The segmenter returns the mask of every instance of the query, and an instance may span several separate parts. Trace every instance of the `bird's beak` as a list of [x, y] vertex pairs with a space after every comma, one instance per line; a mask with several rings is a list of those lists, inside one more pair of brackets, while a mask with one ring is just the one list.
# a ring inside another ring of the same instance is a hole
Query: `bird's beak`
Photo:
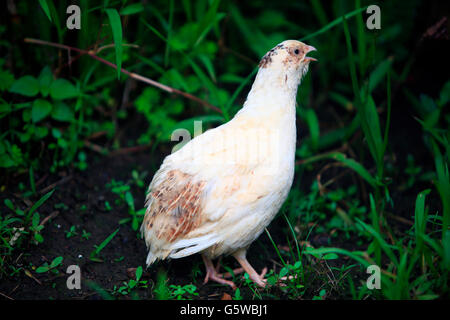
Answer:
[[[308, 45], [306, 49], [306, 53], [308, 53], [312, 51], [317, 51], [317, 49], [312, 46]], [[304, 62], [318, 61], [317, 60], [317, 59], [310, 57], [306, 57], [305, 55]]]

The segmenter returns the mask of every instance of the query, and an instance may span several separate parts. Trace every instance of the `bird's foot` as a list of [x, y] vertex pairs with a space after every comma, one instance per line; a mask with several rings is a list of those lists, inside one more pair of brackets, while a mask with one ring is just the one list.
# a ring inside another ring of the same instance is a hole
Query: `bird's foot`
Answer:
[[[249, 274], [251, 280], [258, 284], [260, 286], [264, 287], [267, 285], [267, 281], [264, 278], [268, 270], [269, 269], [265, 266], [260, 274], [256, 274], [253, 279]], [[244, 268], [240, 267], [233, 270], [231, 272], [219, 273], [218, 274], [219, 277], [227, 279], [246, 272]], [[219, 269], [217, 265], [216, 267], [216, 271], [220, 270]]]
[[266, 267], [262, 270], [261, 274], [256, 273], [252, 274], [249, 273], [249, 276], [252, 281], [262, 288], [265, 288], [267, 284], [267, 280], [263, 278], [267, 272], [267, 267]]
[[263, 269], [261, 274], [258, 274], [250, 264], [247, 260], [245, 254], [245, 250], [240, 250], [235, 253], [234, 256], [239, 263], [242, 267], [243, 270], [248, 273], [251, 280], [261, 287], [265, 289], [267, 282], [264, 278], [265, 274], [267, 273], [267, 269], [266, 267]]
[[248, 262], [245, 257], [238, 256], [238, 257], [235, 256], [238, 261], [242, 266], [231, 271], [233, 272], [219, 273], [220, 263], [220, 259], [215, 268], [210, 258], [202, 255], [203, 260], [205, 264], [206, 270], [206, 275], [203, 283], [206, 284], [210, 280], [215, 281], [222, 284], [228, 285], [234, 290], [238, 287], [231, 281], [226, 279], [245, 272], [249, 273], [249, 278], [259, 286], [265, 289], [267, 281], [264, 277], [268, 270], [265, 266], [259, 275]]
[[236, 286], [232, 281], [222, 278], [221, 275], [215, 272], [213, 272], [207, 271], [207, 275], [206, 275], [203, 283], [205, 284], [210, 280], [223, 284], [228, 285], [234, 290], [236, 290], [237, 287]]
[[218, 273], [211, 260], [203, 255], [202, 256], [205, 264], [206, 270], [206, 275], [203, 284], [205, 284], [210, 280], [223, 284], [228, 285], [234, 290], [236, 290], [236, 285], [232, 281], [224, 279], [222, 275]]

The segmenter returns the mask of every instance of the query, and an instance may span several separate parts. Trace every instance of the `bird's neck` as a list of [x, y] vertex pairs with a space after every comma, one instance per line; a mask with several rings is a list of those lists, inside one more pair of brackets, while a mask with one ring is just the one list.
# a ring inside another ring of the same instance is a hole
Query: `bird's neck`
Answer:
[[293, 75], [268, 68], [264, 69], [260, 69], [256, 77], [252, 87], [248, 95], [243, 107], [239, 113], [242, 113], [250, 116], [254, 115], [260, 117], [268, 116], [270, 117], [279, 114], [287, 116], [295, 121], [295, 107], [297, 91], [300, 80], [300, 76], [293, 74]]
[[271, 74], [260, 69], [242, 109], [236, 115], [232, 121], [239, 123], [242, 127], [255, 128], [260, 128], [271, 136], [269, 144], [276, 148], [266, 160], [273, 164], [276, 163], [279, 168], [288, 168], [292, 177], [295, 159], [295, 152], [297, 136], [296, 123], [296, 97], [299, 80], [289, 82], [289, 78], [285, 81], [285, 75], [281, 74]]

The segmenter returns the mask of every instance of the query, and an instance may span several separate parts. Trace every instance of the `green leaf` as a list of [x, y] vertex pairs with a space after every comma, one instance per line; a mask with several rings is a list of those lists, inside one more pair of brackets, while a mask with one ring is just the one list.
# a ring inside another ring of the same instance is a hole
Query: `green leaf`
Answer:
[[14, 77], [13, 74], [6, 70], [0, 70], [0, 91], [4, 91], [9, 89], [14, 81]]
[[50, 268], [54, 268], [58, 266], [62, 263], [63, 259], [63, 257], [62, 256], [58, 256], [60, 257], [56, 257], [52, 262], [51, 261]]
[[[27, 108], [22, 111], [22, 120], [26, 123], [27, 123], [31, 121], [31, 109]], [[23, 140], [22, 142], [24, 142]]]
[[329, 254], [326, 254], [321, 258], [327, 260], [337, 259], [338, 257], [339, 256], [335, 253], [327, 253]]
[[134, 288], [137, 284], [137, 281], [133, 279], [130, 279], [128, 285], [130, 289]]
[[34, 137], [37, 139], [41, 139], [47, 136], [49, 131], [47, 127], [43, 127], [40, 126], [36, 127], [35, 128], [34, 133]]
[[116, 59], [117, 71], [118, 79], [120, 79], [122, 60], [122, 27], [120, 17], [116, 9], [106, 9], [106, 12], [108, 16], [112, 30], [115, 47]]
[[144, 9], [144, 7], [142, 3], [136, 3], [127, 6], [121, 9], [120, 12], [121, 15], [130, 15], [138, 13], [143, 11]]
[[40, 221], [40, 217], [39, 213], [35, 212], [33, 215], [32, 220], [32, 225], [34, 228], [38, 227]]
[[8, 154], [0, 154], [0, 166], [1, 168], [5, 168], [14, 167], [16, 164], [11, 158]]
[[61, 101], [57, 101], [54, 105], [51, 115], [53, 119], [60, 121], [66, 122], [70, 122], [74, 120], [74, 113], [73, 111], [68, 105]]
[[31, 97], [37, 95], [39, 91], [39, 83], [37, 79], [33, 77], [28, 75], [20, 78], [13, 82], [9, 91], [13, 93], [21, 94], [22, 95]]
[[36, 269], [36, 273], [44, 273], [48, 271], [49, 271], [49, 267], [47, 266], [41, 266]]
[[60, 139], [62, 136], [62, 134], [60, 130], [56, 128], [52, 128], [52, 136], [56, 139]]
[[72, 83], [65, 79], [57, 79], [52, 82], [50, 88], [50, 95], [53, 99], [60, 100], [68, 99], [76, 97], [79, 95], [79, 91], [77, 89]]
[[21, 165], [24, 163], [23, 154], [21, 148], [15, 144], [11, 146], [10, 153], [12, 159], [15, 163], [15, 165]]
[[125, 194], [125, 198], [126, 202], [128, 205], [131, 211], [134, 212], [135, 210], [134, 203], [134, 199], [132, 195], [128, 190]]
[[142, 266], [139, 266], [136, 270], [136, 281], [139, 281], [142, 275], [143, 271], [143, 270]]
[[45, 13], [48, 18], [51, 23], [52, 21], [52, 20], [49, 7], [47, 1], [48, 0], [39, 0], [39, 2], [41, 6], [41, 7]]
[[5, 198], [4, 203], [10, 210], [14, 211], [14, 206], [11, 200], [10, 199], [6, 199]]
[[47, 101], [42, 99], [36, 99], [33, 104], [32, 106], [31, 117], [33, 122], [35, 123], [40, 121], [49, 115], [52, 109], [52, 105]]
[[37, 233], [35, 233], [34, 237], [37, 242], [39, 243], [43, 243], [44, 239], [41, 234]]
[[287, 267], [283, 267], [280, 271], [279, 276], [282, 277], [286, 276], [288, 274], [289, 270]]
[[47, 97], [50, 91], [50, 87], [53, 80], [53, 75], [51, 71], [50, 67], [46, 66], [41, 72], [38, 78], [39, 83], [40, 87], [40, 91], [43, 97]]

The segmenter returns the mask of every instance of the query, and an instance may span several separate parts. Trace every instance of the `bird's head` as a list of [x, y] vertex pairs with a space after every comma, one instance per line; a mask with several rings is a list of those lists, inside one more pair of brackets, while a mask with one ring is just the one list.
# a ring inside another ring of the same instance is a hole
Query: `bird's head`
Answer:
[[317, 50], [315, 48], [299, 41], [293, 40], [286, 40], [276, 46], [264, 55], [259, 65], [260, 70], [265, 70], [274, 75], [278, 75], [288, 79], [293, 80], [298, 84], [302, 76], [307, 73], [310, 61], [317, 61], [316, 59], [307, 56], [308, 53]]
[[295, 110], [295, 101], [298, 87], [302, 78], [307, 72], [311, 61], [316, 61], [316, 59], [307, 56], [308, 53], [316, 50], [315, 48], [296, 40], [286, 40], [276, 46], [264, 55], [259, 65], [259, 69], [254, 82], [248, 96], [243, 109], [250, 110], [254, 107], [260, 110], [258, 106], [263, 105], [267, 106], [269, 105], [278, 106], [283, 105], [288, 106], [293, 105]]

